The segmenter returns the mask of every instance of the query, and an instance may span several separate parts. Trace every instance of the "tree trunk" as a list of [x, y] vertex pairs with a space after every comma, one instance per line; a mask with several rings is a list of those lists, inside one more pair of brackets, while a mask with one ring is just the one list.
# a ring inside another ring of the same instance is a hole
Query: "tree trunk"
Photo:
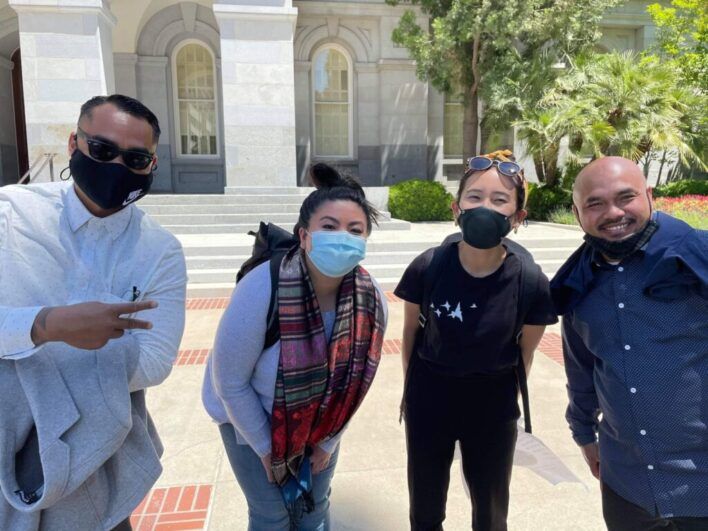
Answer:
[[541, 154], [533, 154], [533, 160], [534, 166], [539, 183], [545, 183], [545, 168], [543, 158]]
[[663, 170], [667, 160], [667, 151], [665, 148], [662, 153], [662, 157], [660, 162], [660, 166], [658, 172], [657, 180], [656, 181], [655, 186], [661, 185], [661, 181]]
[[553, 143], [548, 146], [545, 155], [545, 173], [547, 186], [556, 186], [558, 179], [558, 161], [560, 145]]
[[477, 146], [478, 142], [479, 130], [478, 95], [477, 90], [473, 93], [470, 92], [464, 109], [463, 130], [463, 163], [466, 167], [468, 159], [478, 154], [478, 150]]
[[471, 44], [472, 60], [471, 68], [473, 76], [473, 83], [468, 89], [465, 101], [463, 124], [463, 164], [466, 169], [468, 158], [478, 155], [479, 117], [479, 89], [481, 81], [481, 74], [479, 68], [479, 64], [481, 60], [480, 46], [481, 44], [481, 36], [478, 32], [474, 37]]

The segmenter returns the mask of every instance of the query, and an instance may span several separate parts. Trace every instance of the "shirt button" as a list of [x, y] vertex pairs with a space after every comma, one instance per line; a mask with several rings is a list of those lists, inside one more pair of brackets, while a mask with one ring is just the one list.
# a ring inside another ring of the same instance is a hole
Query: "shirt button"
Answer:
[[630, 345], [626, 345], [625, 344], [624, 349], [628, 351], [629, 349], [630, 351], [631, 347]]
[[650, 464], [650, 465], [647, 466], [648, 470], [653, 470], [654, 468], [654, 466]]
[[623, 272], [624, 270], [625, 269], [621, 266], [620, 266], [616, 269], [620, 272]]
[[618, 307], [621, 309], [625, 307], [624, 303], [620, 303], [619, 302]]
[[642, 429], [641, 431], [640, 429], [640, 433], [642, 436], [646, 435], [647, 431], [646, 433], [646, 430]]
[[635, 387], [631, 387], [633, 388], [630, 388], [630, 392], [633, 394], [634, 394], [638, 391], [637, 390]]

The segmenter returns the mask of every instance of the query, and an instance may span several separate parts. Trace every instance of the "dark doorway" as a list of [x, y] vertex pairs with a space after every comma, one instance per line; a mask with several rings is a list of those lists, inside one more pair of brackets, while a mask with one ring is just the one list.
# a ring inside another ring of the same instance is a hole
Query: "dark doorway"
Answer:
[[13, 102], [18, 161], [19, 173], [18, 179], [26, 173], [29, 167], [26, 127], [23, 89], [21, 59], [20, 49], [18, 49], [11, 55], [11, 60], [13, 64], [12, 77]]

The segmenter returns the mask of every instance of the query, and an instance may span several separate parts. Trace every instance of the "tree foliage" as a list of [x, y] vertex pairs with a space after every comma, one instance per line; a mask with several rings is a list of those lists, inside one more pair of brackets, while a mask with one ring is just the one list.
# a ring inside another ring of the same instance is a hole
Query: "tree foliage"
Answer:
[[[465, 158], [476, 153], [479, 124], [478, 103], [481, 98], [491, 107], [502, 110], [495, 115], [497, 120], [510, 119], [537, 100], [554, 77], [552, 65], [590, 47], [600, 36], [598, 25], [605, 10], [618, 4], [621, 0], [413, 0], [430, 19], [429, 27], [422, 28], [414, 11], [407, 10], [393, 34], [393, 41], [406, 47], [416, 61], [418, 76], [449, 95], [458, 91], [464, 100], [463, 145]], [[398, 0], [387, 0], [393, 5]]]
[[704, 92], [708, 92], [708, 2], [704, 0], [672, 0], [670, 6], [663, 6], [657, 3], [650, 5], [647, 9], [659, 31], [658, 35], [656, 51], [663, 57], [674, 61], [684, 80]]
[[[706, 131], [705, 117], [706, 97], [684, 84], [675, 68], [653, 56], [644, 57], [632, 52], [614, 52], [609, 54], [588, 54], [577, 58], [568, 74], [558, 78], [553, 89], [547, 92], [542, 101], [542, 111], [531, 111], [518, 123], [521, 136], [532, 136], [539, 115], [545, 117], [548, 136], [553, 141], [568, 135], [570, 142], [570, 157], [576, 161], [583, 154], [589, 153], [594, 157], [618, 155], [640, 162], [645, 162], [657, 154], [675, 153], [683, 164], [695, 163], [704, 167], [698, 147]], [[531, 143], [528, 149], [551, 149], [553, 144], [546, 142], [542, 148]]]

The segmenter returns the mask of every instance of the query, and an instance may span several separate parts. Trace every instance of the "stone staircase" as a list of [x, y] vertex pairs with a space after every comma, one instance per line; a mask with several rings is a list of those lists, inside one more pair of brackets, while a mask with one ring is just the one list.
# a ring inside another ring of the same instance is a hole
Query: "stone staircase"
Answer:
[[[285, 193], [268, 193], [268, 189], [257, 190], [258, 193], [236, 193], [221, 195], [151, 195], [140, 201], [138, 206], [179, 238], [184, 248], [189, 278], [188, 297], [210, 297], [229, 296], [234, 286], [236, 273], [243, 262], [251, 255], [253, 239], [247, 232], [256, 229], [261, 220], [274, 222], [288, 228], [295, 224], [300, 205], [309, 190], [291, 188]], [[424, 250], [440, 243], [446, 235], [457, 230], [451, 223], [437, 223], [415, 224], [393, 219], [385, 212], [384, 218], [370, 237], [364, 264], [385, 290], [393, 290], [408, 264]], [[513, 237], [530, 250], [547, 275], [552, 275], [581, 241], [581, 233], [572, 230], [550, 227], [543, 224], [532, 224]]]
[[[285, 227], [292, 227], [297, 220], [300, 206], [312, 189], [292, 187], [284, 188], [249, 187], [227, 189], [228, 193], [221, 195], [149, 195], [140, 201], [139, 206], [164, 227], [176, 235], [197, 234], [244, 234], [251, 230], [257, 230], [260, 220], [267, 220]], [[383, 212], [382, 230], [409, 230], [409, 223], [398, 220], [392, 220], [387, 212]]]

